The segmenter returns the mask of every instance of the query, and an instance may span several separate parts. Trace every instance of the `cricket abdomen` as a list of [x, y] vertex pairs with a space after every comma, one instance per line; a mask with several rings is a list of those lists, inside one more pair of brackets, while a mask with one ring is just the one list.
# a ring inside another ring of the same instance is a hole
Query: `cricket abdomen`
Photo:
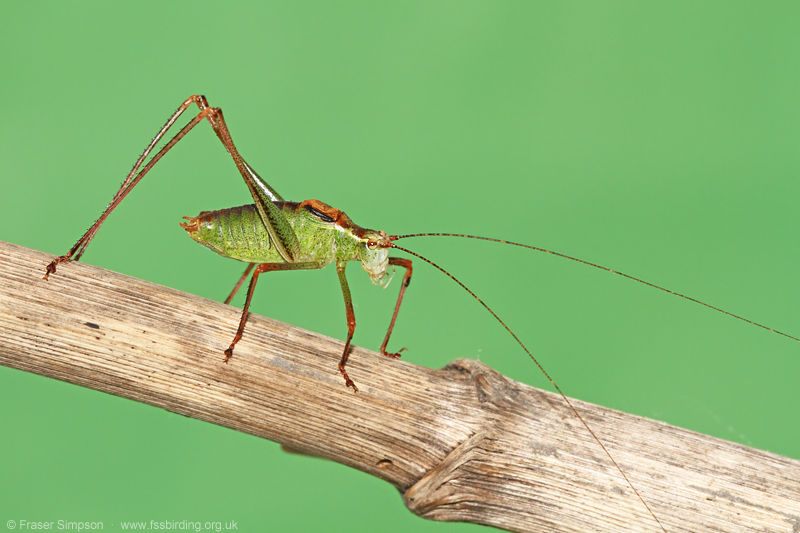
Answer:
[[269, 235], [254, 204], [212, 211], [204, 211], [195, 217], [184, 217], [188, 222], [180, 223], [192, 239], [223, 256], [247, 262], [254, 263], [285, 262], [271, 242]]

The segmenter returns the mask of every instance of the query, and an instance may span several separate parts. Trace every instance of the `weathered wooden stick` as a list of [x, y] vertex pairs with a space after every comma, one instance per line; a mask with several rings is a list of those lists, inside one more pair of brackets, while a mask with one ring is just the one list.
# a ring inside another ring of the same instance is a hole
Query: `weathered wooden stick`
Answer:
[[[410, 510], [428, 519], [475, 522], [516, 531], [579, 532], [661, 531], [604, 454], [558, 396], [509, 380], [482, 363], [459, 359], [441, 370], [431, 370], [354, 347], [348, 369], [360, 388], [357, 394], [346, 388], [336, 367], [342, 342], [254, 315], [230, 364], [222, 364], [222, 349], [227, 346], [239, 320], [238, 309], [80, 263], [63, 264], [47, 283], [41, 279], [51, 255], [0, 242], [0, 364], [117, 395], [279, 442], [288, 447], [343, 463], [388, 481], [400, 489]], [[800, 462], [791, 459], [575, 400], [575, 404], [670, 532], [800, 532]]]

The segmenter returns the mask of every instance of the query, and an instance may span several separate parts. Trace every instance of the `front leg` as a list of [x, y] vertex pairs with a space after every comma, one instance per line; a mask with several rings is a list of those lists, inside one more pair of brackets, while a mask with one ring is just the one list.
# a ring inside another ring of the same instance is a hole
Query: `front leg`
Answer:
[[385, 338], [380, 348], [380, 352], [382, 355], [394, 358], [399, 358], [402, 351], [408, 349], [404, 347], [395, 353], [389, 353], [386, 349], [395, 324], [406, 289], [409, 286], [412, 273], [412, 261], [408, 259], [404, 259], [395, 257], [389, 257], [389, 264], [391, 265], [404, 267], [406, 270], [401, 286], [393, 315]]

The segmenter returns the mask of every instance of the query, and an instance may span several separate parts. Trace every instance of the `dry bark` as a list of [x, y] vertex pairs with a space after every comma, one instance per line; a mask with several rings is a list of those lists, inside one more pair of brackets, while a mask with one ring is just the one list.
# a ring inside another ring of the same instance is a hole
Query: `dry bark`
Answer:
[[[0, 364], [95, 389], [273, 440], [293, 449], [334, 460], [386, 480], [403, 493], [406, 504], [415, 513], [428, 519], [475, 522], [516, 531], [559, 532], [661, 531], [595, 442], [558, 396], [510, 380], [480, 362], [459, 359], [441, 370], [431, 370], [354, 347], [348, 371], [360, 388], [357, 394], [346, 388], [336, 368], [342, 342], [255, 315], [250, 318], [246, 336], [229, 365], [222, 364], [220, 350], [228, 344], [239, 318], [239, 309], [79, 263], [60, 266], [48, 283], [41, 279], [51, 255], [0, 242]], [[669, 532], [800, 532], [800, 461], [575, 400], [576, 405]]]

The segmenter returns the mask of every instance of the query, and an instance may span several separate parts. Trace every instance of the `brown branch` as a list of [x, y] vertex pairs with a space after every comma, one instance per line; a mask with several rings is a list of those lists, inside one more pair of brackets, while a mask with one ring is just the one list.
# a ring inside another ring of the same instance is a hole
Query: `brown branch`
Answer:
[[[410, 510], [428, 519], [475, 522], [516, 531], [660, 531], [597, 445], [556, 395], [509, 380], [477, 361], [458, 360], [441, 370], [432, 370], [356, 348], [351, 352], [350, 374], [360, 387], [358, 395], [345, 388], [336, 366], [342, 342], [254, 315], [230, 365], [222, 364], [221, 349], [228, 344], [239, 317], [239, 309], [79, 263], [63, 264], [47, 283], [41, 279], [51, 255], [0, 242], [0, 364], [121, 396], [279, 442], [293, 449], [334, 460], [379, 477], [399, 488]], [[800, 462], [576, 400], [578, 408], [670, 532], [800, 531]]]

